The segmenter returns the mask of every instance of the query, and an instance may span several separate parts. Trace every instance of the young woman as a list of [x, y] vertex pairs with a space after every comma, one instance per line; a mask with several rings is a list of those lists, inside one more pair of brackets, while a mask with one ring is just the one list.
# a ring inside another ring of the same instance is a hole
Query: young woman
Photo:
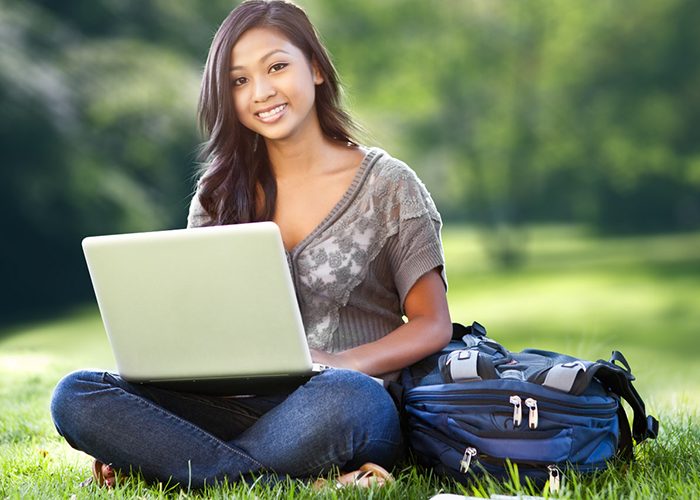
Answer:
[[207, 138], [203, 155], [208, 161], [191, 204], [187, 227], [272, 220], [279, 226], [288, 255], [313, 360], [336, 368], [316, 376], [291, 394], [237, 398], [222, 398], [173, 392], [128, 383], [110, 373], [83, 370], [69, 375], [59, 383], [52, 401], [53, 419], [60, 434], [74, 447], [94, 456], [93, 477], [101, 484], [114, 485], [116, 472], [140, 471], [148, 481], [169, 481], [197, 487], [252, 474], [274, 473], [291, 477], [314, 477], [337, 468], [350, 473], [337, 477], [339, 484], [354, 483], [371, 471], [382, 477], [364, 477], [358, 484], [378, 483], [404, 451], [397, 410], [386, 390], [371, 377], [396, 380], [399, 370], [446, 346], [451, 334], [440, 234], [441, 220], [428, 192], [412, 170], [380, 149], [363, 147], [352, 137], [353, 120], [341, 109], [337, 74], [310, 21], [301, 9], [290, 2], [254, 0], [242, 3], [227, 17], [214, 38], [204, 73], [199, 106], [201, 123]]

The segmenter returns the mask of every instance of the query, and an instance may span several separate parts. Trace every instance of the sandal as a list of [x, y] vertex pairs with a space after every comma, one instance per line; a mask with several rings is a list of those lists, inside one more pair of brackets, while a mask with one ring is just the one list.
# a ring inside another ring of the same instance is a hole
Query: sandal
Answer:
[[[86, 487], [95, 484], [100, 487], [104, 487], [105, 486], [110, 489], [118, 483], [116, 475], [112, 475], [109, 477], [105, 477], [105, 472], [103, 468], [106, 465], [97, 460], [94, 460], [91, 468], [93, 477], [87, 479], [80, 483], [80, 487]], [[110, 466], [106, 466], [110, 469], [106, 472], [113, 472]]]
[[338, 489], [349, 486], [366, 488], [375, 485], [381, 486], [394, 481], [393, 476], [381, 466], [373, 463], [365, 463], [359, 470], [341, 475], [332, 480], [321, 478], [314, 482], [312, 486], [315, 490], [328, 486]]

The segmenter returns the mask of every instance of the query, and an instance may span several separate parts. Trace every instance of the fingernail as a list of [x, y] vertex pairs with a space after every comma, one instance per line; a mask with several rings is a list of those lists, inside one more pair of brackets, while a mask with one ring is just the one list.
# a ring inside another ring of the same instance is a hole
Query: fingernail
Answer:
[[107, 466], [105, 466], [104, 469], [104, 473], [107, 474], [111, 474], [112, 472], [112, 471], [111, 467]]

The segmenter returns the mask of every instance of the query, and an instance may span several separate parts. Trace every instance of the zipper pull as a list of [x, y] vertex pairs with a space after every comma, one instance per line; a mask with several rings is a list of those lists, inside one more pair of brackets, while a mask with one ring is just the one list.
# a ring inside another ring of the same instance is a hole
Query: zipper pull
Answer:
[[553, 494], [558, 492], [560, 488], [560, 472], [558, 468], [553, 465], [548, 465], [547, 468], [549, 472], [549, 491]]
[[514, 404], [514, 410], [513, 417], [514, 427], [520, 426], [522, 419], [522, 408], [521, 399], [518, 395], [514, 395], [510, 397], [510, 404]]
[[460, 473], [467, 473], [470, 467], [471, 462], [472, 458], [477, 454], [477, 450], [472, 447], [467, 447], [464, 454], [462, 459], [460, 462]]
[[529, 429], [536, 429], [538, 425], [538, 411], [537, 402], [534, 398], [529, 398], [525, 400], [525, 404], [529, 409]]

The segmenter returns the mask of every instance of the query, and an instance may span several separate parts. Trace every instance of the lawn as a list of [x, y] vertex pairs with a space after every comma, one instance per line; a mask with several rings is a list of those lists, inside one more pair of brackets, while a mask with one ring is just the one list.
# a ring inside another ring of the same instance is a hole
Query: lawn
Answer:
[[[499, 269], [489, 260], [477, 234], [468, 228], [447, 227], [443, 233], [450, 282], [449, 299], [453, 321], [468, 323], [477, 320], [486, 326], [490, 335], [512, 350], [530, 347], [561, 351], [590, 359], [607, 358], [613, 349], [624, 353], [638, 379], [636, 386], [649, 408], [663, 422], [660, 438], [637, 448], [637, 461], [624, 470], [614, 470], [592, 479], [572, 479], [559, 495], [563, 498], [700, 498], [700, 427], [696, 419], [700, 394], [700, 345], [700, 234], [598, 239], [579, 228], [539, 228], [530, 231], [525, 241], [528, 258], [516, 272]], [[77, 487], [88, 475], [89, 458], [69, 448], [55, 433], [47, 410], [52, 387], [62, 375], [74, 369], [88, 366], [110, 368], [114, 365], [95, 305], [87, 305], [51, 321], [17, 326], [0, 331], [0, 498], [167, 498], [194, 497], [217, 498], [427, 498], [441, 491], [477, 495], [528, 493], [522, 489], [484, 482], [466, 490], [456, 485], [418, 476], [410, 465], [396, 471], [399, 480], [391, 487], [373, 491], [329, 490], [317, 495], [301, 484], [269, 488], [232, 485], [197, 493], [137, 483], [111, 492]]]
[[448, 296], [453, 321], [466, 322], [476, 320], [487, 326], [490, 336], [515, 351], [528, 347], [560, 351], [589, 359], [608, 358], [614, 349], [625, 355], [638, 379], [637, 386], [650, 404], [677, 405], [687, 399], [695, 406], [700, 400], [700, 244], [700, 234], [598, 239], [589, 236], [581, 228], [543, 228], [531, 231], [525, 242], [529, 256], [524, 266], [516, 271], [495, 270], [474, 232], [462, 227], [445, 231], [445, 248], [450, 288]]

